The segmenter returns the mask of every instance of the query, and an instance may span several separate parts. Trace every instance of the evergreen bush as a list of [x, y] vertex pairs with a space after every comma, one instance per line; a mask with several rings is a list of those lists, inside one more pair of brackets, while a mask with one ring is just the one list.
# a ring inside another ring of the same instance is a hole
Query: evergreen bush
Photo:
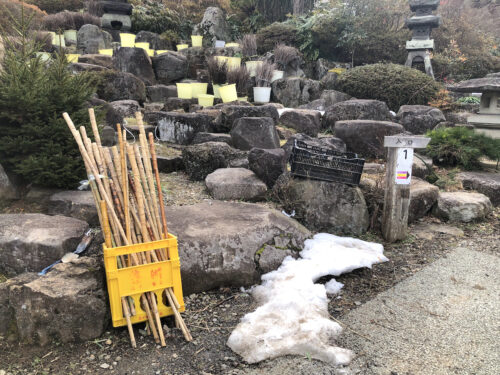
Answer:
[[297, 35], [297, 30], [295, 26], [289, 23], [274, 23], [259, 30], [256, 35], [257, 39], [258, 52], [261, 54], [271, 51], [279, 44], [283, 44], [291, 46], [296, 46], [298, 42]]
[[425, 135], [432, 139], [424, 152], [432, 158], [434, 163], [438, 165], [451, 166], [460, 166], [468, 170], [481, 168], [479, 161], [481, 157], [486, 157], [496, 161], [500, 158], [500, 140], [492, 138], [465, 127], [454, 127], [450, 128], [442, 128], [430, 131]]
[[87, 74], [72, 75], [68, 69], [68, 63], [64, 54], [57, 54], [52, 61], [45, 63], [35, 53], [39, 49], [24, 17], [17, 26], [20, 37], [13, 42], [6, 38], [2, 39], [5, 46], [5, 56], [1, 62], [0, 77], [0, 159], [6, 170], [16, 174], [27, 183], [60, 188], [75, 188], [77, 184], [85, 175], [84, 166], [73, 138], [62, 117], [62, 112], [68, 112], [77, 126], [89, 124], [86, 101], [91, 97], [95, 90], [93, 77]]
[[336, 89], [359, 99], [374, 99], [386, 102], [390, 109], [397, 111], [401, 105], [425, 105], [435, 97], [442, 87], [431, 78], [418, 70], [395, 64], [374, 64], [354, 68], [340, 75], [336, 83]]
[[48, 13], [55, 13], [60, 12], [65, 10], [70, 11], [76, 11], [80, 10], [84, 8], [84, 0], [24, 0], [24, 2], [38, 6], [42, 10]]

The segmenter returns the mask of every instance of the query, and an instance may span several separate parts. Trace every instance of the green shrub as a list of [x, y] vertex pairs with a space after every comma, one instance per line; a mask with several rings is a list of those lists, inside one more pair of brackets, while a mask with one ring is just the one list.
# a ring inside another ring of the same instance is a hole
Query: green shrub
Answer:
[[374, 99], [384, 101], [392, 110], [397, 111], [401, 105], [425, 105], [434, 98], [441, 88], [441, 86], [428, 76], [420, 71], [403, 66], [394, 64], [374, 64], [354, 68], [340, 75], [336, 84], [337, 89], [359, 99]]
[[481, 78], [488, 74], [500, 70], [500, 58], [486, 53], [481, 53], [474, 55], [462, 55], [458, 57], [443, 53], [441, 54], [435, 54], [432, 61], [434, 71], [436, 79], [452, 82], [457, 81], [455, 82], [477, 78]]
[[16, 44], [4, 39], [6, 48], [0, 71], [0, 159], [6, 170], [14, 173], [28, 183], [61, 188], [74, 188], [85, 175], [84, 166], [77, 147], [62, 117], [62, 112], [68, 112], [77, 126], [89, 123], [86, 103], [95, 91], [93, 79], [87, 74], [72, 75], [69, 71], [66, 57], [59, 53], [51, 63], [43, 63], [34, 53], [40, 48], [33, 41], [24, 20], [18, 27], [21, 37], [16, 40]]
[[32, 4], [38, 6], [42, 10], [48, 13], [55, 13], [60, 12], [65, 10], [70, 11], [76, 11], [80, 10], [84, 8], [84, 0], [23, 0], [27, 3]]
[[468, 97], [463, 97], [458, 99], [457, 101], [458, 103], [471, 104], [480, 104], [480, 98], [473, 96], [466, 96]]
[[298, 41], [297, 36], [297, 29], [292, 24], [288, 23], [274, 23], [259, 30], [256, 35], [257, 37], [257, 42], [258, 52], [261, 54], [271, 51], [275, 48], [277, 44], [283, 44], [291, 46], [297, 46]]
[[477, 133], [473, 130], [465, 127], [454, 127], [452, 128], [442, 128], [430, 131], [426, 134], [431, 140], [425, 152], [428, 156], [432, 157], [435, 164], [447, 166], [460, 166], [467, 170], [480, 168], [479, 158], [483, 157], [487, 157], [493, 160], [498, 160], [500, 157], [500, 140], [491, 138], [485, 135]]

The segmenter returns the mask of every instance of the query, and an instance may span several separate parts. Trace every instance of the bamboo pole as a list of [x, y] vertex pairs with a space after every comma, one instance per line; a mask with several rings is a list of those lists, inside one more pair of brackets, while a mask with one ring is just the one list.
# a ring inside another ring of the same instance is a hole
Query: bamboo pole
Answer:
[[99, 147], [102, 147], [100, 136], [97, 125], [96, 119], [95, 117], [95, 113], [93, 108], [89, 108], [88, 112], [89, 112], [90, 121], [94, 136], [96, 142]]

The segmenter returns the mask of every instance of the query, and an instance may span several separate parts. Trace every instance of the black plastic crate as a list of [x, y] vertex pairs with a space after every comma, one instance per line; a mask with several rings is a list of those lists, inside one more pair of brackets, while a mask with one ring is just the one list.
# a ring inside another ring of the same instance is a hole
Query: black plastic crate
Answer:
[[294, 146], [290, 157], [291, 171], [291, 175], [332, 182], [339, 182], [355, 186], [359, 185], [360, 180], [365, 161], [364, 159], [358, 158], [358, 155], [353, 153], [344, 153], [309, 145], [301, 141], [295, 140]]

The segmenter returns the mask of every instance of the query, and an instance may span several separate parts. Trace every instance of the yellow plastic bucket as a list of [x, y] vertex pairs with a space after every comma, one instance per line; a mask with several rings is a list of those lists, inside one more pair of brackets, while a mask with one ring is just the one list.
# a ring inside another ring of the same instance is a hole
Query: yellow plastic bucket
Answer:
[[202, 94], [198, 96], [198, 103], [200, 106], [207, 107], [213, 106], [214, 102], [214, 95]]
[[135, 43], [134, 46], [136, 48], [141, 48], [147, 50], [151, 49], [150, 48], [150, 46], [149, 42], [137, 42], [139, 43]]
[[228, 69], [234, 70], [232, 69], [238, 69], [241, 65], [241, 58], [239, 57], [229, 57], [228, 60]]
[[228, 59], [230, 59], [226, 56], [215, 56], [216, 59], [220, 66], [221, 65], [225, 63], [228, 63]]
[[46, 52], [36, 52], [36, 56], [41, 58], [39, 59], [43, 62], [49, 61], [51, 58], [51, 54]]
[[79, 62], [78, 61], [78, 57], [81, 55], [77, 54], [66, 54], [66, 55], [68, 62], [73, 63]]
[[99, 52], [99, 54], [104, 55], [113, 56], [113, 49], [100, 49]]
[[192, 89], [192, 97], [194, 98], [198, 98], [199, 95], [202, 95], [207, 94], [208, 83], [191, 83]]
[[345, 68], [332, 68], [334, 69], [330, 69], [329, 72], [331, 72], [339, 74], [339, 75], [347, 71], [347, 69]]
[[169, 52], [169, 50], [156, 50], [156, 54], [158, 55]]
[[225, 46], [226, 48], [230, 47], [228, 48], [234, 47], [232, 48], [236, 48], [240, 46], [238, 43], [232, 42], [234, 43], [226, 43]]
[[222, 100], [224, 103], [231, 102], [238, 100], [236, 88], [236, 84], [231, 84], [222, 87], [221, 86], [219, 90]]
[[220, 93], [220, 89], [221, 85], [219, 85], [213, 84], [213, 88], [214, 96], [215, 98], [219, 98], [219, 99], [221, 98]]
[[120, 39], [122, 48], [123, 47], [134, 47], [135, 43], [135, 38], [136, 38], [135, 34], [125, 33], [120, 33]]
[[238, 99], [237, 97], [238, 101], [248, 102], [248, 96], [244, 96], [246, 97], [238, 97]]
[[64, 35], [55, 34], [57, 35], [53, 36], [53, 46], [62, 47], [66, 47], [65, 42], [65, 40]]
[[192, 47], [202, 47], [203, 36], [193, 35], [191, 37], [192, 43]]
[[155, 56], [155, 50], [149, 49], [145, 50], [147, 51], [148, 56], [152, 57]]
[[192, 84], [190, 83], [177, 83], [176, 86], [177, 86], [178, 98], [185, 99], [192, 99]]
[[178, 44], [177, 47], [177, 51], [181, 51], [181, 50], [189, 48], [189, 45], [187, 44]]
[[257, 68], [263, 64], [263, 61], [248, 61], [245, 63], [248, 71], [249, 71], [250, 75], [250, 77], [254, 77], [256, 74], [256, 72]]
[[75, 30], [66, 30], [65, 29], [64, 34], [65, 41], [70, 41], [76, 43], [77, 41], [77, 31]]

